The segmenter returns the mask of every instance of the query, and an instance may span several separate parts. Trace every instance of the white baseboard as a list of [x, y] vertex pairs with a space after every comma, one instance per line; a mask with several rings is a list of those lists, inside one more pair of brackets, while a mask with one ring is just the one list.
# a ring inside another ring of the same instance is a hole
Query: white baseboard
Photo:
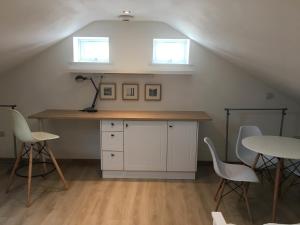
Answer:
[[168, 172], [148, 171], [102, 171], [102, 177], [105, 178], [123, 178], [142, 179], [182, 179], [195, 180], [195, 172]]

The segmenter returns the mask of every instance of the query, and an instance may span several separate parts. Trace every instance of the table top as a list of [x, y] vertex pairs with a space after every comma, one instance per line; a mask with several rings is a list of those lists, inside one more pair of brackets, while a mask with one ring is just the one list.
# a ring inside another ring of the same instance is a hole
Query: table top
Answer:
[[288, 137], [274, 136], [252, 136], [246, 138], [242, 140], [242, 144], [247, 148], [258, 153], [259, 153], [276, 157], [280, 158], [293, 159], [300, 159], [300, 139], [292, 138]]
[[133, 120], [170, 120], [193, 121], [197, 121], [202, 122], [211, 120], [211, 118], [206, 112], [200, 111], [115, 111], [101, 110], [97, 112], [93, 113], [84, 112], [77, 110], [58, 110], [52, 109], [54, 110], [46, 110], [29, 116], [29, 118], [40, 119], [68, 119], [91, 120], [101, 120], [110, 119]]

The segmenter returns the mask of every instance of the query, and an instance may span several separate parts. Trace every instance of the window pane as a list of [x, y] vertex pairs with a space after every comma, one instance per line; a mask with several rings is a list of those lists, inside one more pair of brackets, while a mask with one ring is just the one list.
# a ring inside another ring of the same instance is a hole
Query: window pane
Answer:
[[79, 37], [75, 38], [74, 36], [74, 61], [77, 62], [89, 62], [108, 63], [109, 61], [109, 39], [107, 38], [87, 38]]
[[188, 64], [189, 62], [189, 40], [187, 39], [154, 39], [153, 42], [153, 63], [160, 64]]

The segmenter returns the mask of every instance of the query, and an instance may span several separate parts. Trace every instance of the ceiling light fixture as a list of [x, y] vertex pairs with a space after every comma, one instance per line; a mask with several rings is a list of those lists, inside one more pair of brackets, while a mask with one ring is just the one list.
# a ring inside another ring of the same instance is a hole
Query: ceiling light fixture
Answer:
[[118, 16], [121, 21], [129, 22], [129, 21], [135, 17], [132, 15], [132, 11], [128, 10], [123, 10], [121, 15]]
[[124, 10], [122, 11], [123, 13], [124, 14], [128, 15], [131, 14], [131, 11], [129, 10]]

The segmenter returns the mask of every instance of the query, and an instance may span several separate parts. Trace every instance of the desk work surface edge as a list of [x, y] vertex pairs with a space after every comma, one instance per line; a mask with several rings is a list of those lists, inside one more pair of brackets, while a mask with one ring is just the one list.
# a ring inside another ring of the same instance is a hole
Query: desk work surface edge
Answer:
[[109, 119], [132, 120], [171, 120], [194, 121], [208, 121], [212, 120], [210, 116], [205, 112], [203, 111], [124, 111], [104, 110], [100, 110], [94, 113], [83, 112], [78, 110], [65, 110], [49, 109], [29, 116], [29, 118], [34, 119], [68, 119], [91, 120], [102, 120]]

